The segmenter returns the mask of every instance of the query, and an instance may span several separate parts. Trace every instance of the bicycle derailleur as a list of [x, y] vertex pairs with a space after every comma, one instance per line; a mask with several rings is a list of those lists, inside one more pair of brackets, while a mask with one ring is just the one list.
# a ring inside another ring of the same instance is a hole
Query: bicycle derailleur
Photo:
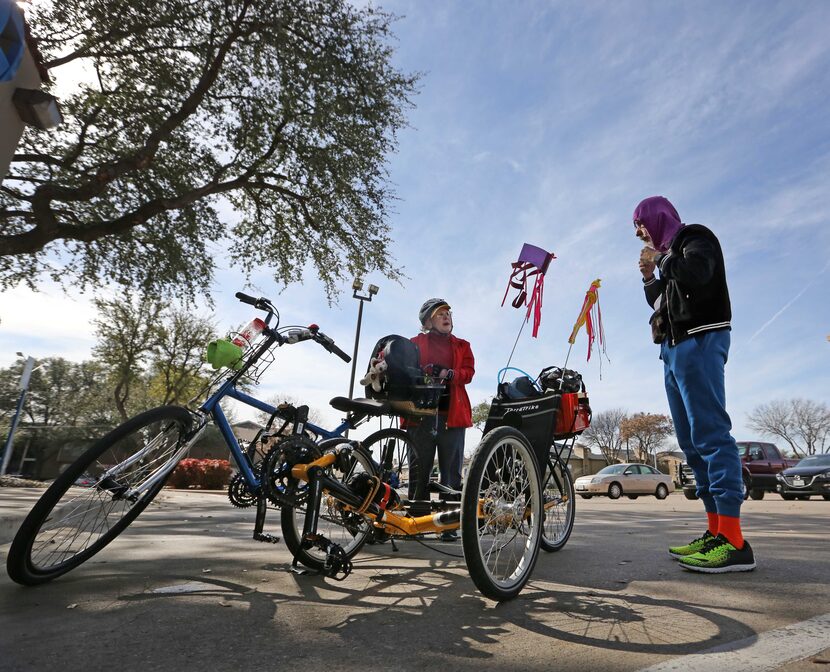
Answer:
[[[322, 571], [326, 576], [337, 581], [342, 581], [350, 575], [353, 567], [351, 562], [344, 549], [338, 544], [329, 540], [324, 536], [320, 534], [316, 534], [309, 538], [303, 539], [301, 547], [304, 549], [317, 548], [325, 553], [325, 559]], [[295, 557], [294, 563], [298, 562]]]

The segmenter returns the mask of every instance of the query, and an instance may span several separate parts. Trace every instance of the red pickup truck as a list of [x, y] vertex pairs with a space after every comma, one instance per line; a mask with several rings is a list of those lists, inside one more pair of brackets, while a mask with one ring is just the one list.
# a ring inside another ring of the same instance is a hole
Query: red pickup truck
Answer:
[[[798, 461], [784, 458], [775, 444], [755, 441], [742, 441], [737, 443], [742, 465], [744, 489], [744, 498], [750, 497], [755, 500], [763, 499], [766, 492], [776, 492], [777, 488], [776, 474], [787, 468], [795, 465]], [[696, 499], [696, 484], [691, 469], [685, 463], [680, 466], [679, 478], [684, 494], [688, 499]]]

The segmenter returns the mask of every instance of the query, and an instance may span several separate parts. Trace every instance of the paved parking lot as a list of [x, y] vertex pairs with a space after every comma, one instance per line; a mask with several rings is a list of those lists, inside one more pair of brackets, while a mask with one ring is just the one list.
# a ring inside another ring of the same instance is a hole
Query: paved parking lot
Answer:
[[[0, 646], [3, 670], [82, 670], [103, 659], [125, 670], [276, 668], [286, 664], [335, 670], [379, 669], [418, 670], [441, 666], [461, 670], [720, 670], [827, 671], [830, 628], [827, 552], [830, 501], [786, 502], [774, 497], [745, 504], [745, 530], [756, 551], [759, 568], [753, 573], [709, 576], [683, 572], [665, 552], [665, 545], [699, 535], [703, 518], [699, 504], [676, 494], [661, 502], [653, 498], [577, 500], [577, 520], [570, 542], [560, 553], [541, 555], [532, 580], [517, 600], [498, 605], [480, 596], [467, 575], [459, 543], [431, 542], [428, 549], [412, 541], [370, 547], [356, 558], [354, 573], [343, 582], [288, 573], [289, 556], [283, 544], [269, 545], [250, 540], [253, 511], [232, 509], [222, 494], [168, 492], [111, 546], [81, 568], [46, 586], [24, 589], [0, 577]], [[29, 505], [22, 489], [1, 488], [0, 519]], [[278, 533], [278, 515], [271, 513], [269, 530]], [[0, 527], [0, 554], [9, 549]]]

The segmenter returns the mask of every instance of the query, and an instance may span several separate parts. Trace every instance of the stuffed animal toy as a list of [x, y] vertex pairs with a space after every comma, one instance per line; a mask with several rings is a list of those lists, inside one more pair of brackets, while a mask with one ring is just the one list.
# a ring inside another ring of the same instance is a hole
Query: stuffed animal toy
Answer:
[[360, 384], [364, 386], [371, 386], [374, 391], [378, 393], [382, 391], [387, 368], [387, 364], [382, 357], [373, 357], [370, 361], [370, 366], [364, 378], [360, 380]]

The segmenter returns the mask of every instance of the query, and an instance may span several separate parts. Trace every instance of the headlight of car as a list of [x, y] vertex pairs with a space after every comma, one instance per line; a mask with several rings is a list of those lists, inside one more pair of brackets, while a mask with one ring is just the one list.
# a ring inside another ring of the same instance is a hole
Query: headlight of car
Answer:
[[590, 482], [593, 484], [600, 483], [603, 481], [602, 477], [593, 477]]
[[830, 470], [828, 470], [824, 472], [823, 471], [820, 475], [819, 473], [819, 477], [827, 479], [830, 479]]
[[780, 473], [776, 473], [776, 479], [780, 481], [782, 481], [784, 480], [784, 476], [779, 472]]

